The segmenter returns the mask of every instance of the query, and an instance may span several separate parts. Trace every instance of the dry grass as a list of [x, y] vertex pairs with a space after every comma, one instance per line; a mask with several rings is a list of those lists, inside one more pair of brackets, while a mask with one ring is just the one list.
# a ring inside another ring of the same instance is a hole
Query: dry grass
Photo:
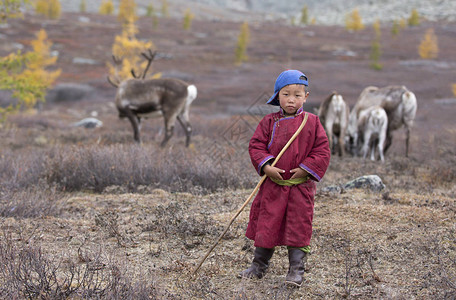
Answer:
[[[44, 138], [53, 143], [26, 144], [27, 131], [36, 131], [36, 124], [43, 123], [39, 117], [33, 117], [32, 127], [28, 122], [2, 130], [4, 149], [0, 158], [0, 229], [0, 264], [6, 267], [0, 272], [1, 298], [24, 298], [145, 299], [149, 297], [163, 299], [307, 299], [323, 298], [390, 299], [426, 298], [451, 299], [456, 297], [456, 239], [454, 223], [456, 210], [454, 180], [456, 167], [452, 136], [444, 137], [438, 148], [425, 153], [415, 150], [409, 160], [401, 156], [398, 141], [384, 164], [353, 158], [333, 158], [327, 174], [319, 187], [342, 183], [361, 175], [378, 174], [388, 188], [380, 194], [363, 191], [346, 191], [341, 194], [317, 194], [311, 256], [307, 265], [306, 281], [301, 289], [289, 289], [283, 283], [288, 266], [286, 249], [278, 248], [272, 260], [270, 271], [262, 281], [237, 280], [236, 274], [248, 266], [252, 257], [253, 243], [243, 238], [248, 218], [248, 208], [238, 218], [193, 279], [190, 273], [249, 194], [258, 177], [252, 169], [242, 140], [235, 144], [218, 132], [225, 132], [237, 118], [206, 124], [195, 122], [196, 133], [192, 148], [182, 148], [184, 137], [179, 133], [167, 149], [158, 148], [159, 139], [140, 145], [130, 143], [125, 132], [126, 141], [103, 133], [103, 141], [97, 144], [98, 135], [63, 126], [51, 125], [41, 132]], [[73, 139], [63, 138], [67, 133], [73, 134]], [[208, 144], [217, 146], [209, 151]], [[426, 154], [428, 160], [419, 159]]]

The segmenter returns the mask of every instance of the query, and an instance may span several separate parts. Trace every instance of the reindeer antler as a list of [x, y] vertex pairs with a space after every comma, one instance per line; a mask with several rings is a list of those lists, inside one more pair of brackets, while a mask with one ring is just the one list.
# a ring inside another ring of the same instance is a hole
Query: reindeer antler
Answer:
[[112, 55], [112, 57], [115, 67], [115, 75], [117, 83], [112, 80], [108, 74], [107, 79], [107, 81], [112, 85], [117, 88], [119, 86], [120, 82], [118, 74], [118, 70], [119, 66], [121, 66], [123, 59], [114, 55]]
[[148, 53], [144, 52], [141, 53], [141, 55], [147, 60], [147, 64], [145, 69], [141, 76], [137, 76], [134, 70], [132, 68], [131, 72], [132, 76], [137, 79], [139, 78], [143, 79], [145, 78], [149, 68], [157, 53], [156, 51], [152, 52], [152, 51], [149, 47], [148, 51], [147, 49]]

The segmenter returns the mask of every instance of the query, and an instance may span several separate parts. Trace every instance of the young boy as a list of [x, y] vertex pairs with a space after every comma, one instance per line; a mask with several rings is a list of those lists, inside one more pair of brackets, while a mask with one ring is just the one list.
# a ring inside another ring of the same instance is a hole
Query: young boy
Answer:
[[254, 259], [251, 266], [240, 273], [238, 277], [255, 278], [262, 278], [266, 272], [275, 247], [281, 245], [288, 246], [289, 269], [286, 279], [286, 283], [300, 287], [302, 283], [306, 256], [310, 251], [310, 242], [312, 231], [313, 208], [316, 189], [315, 181], [320, 181], [328, 168], [330, 157], [330, 151], [327, 136], [317, 116], [308, 113], [307, 123], [298, 136], [284, 153], [273, 168], [271, 163], [301, 124], [306, 113], [302, 108], [309, 94], [308, 89], [308, 80], [305, 74], [297, 70], [288, 70], [281, 73], [276, 80], [274, 88], [274, 94], [267, 103], [273, 105], [280, 106], [280, 111], [265, 116], [260, 122], [249, 144], [249, 152], [253, 165], [260, 175], [266, 174], [268, 177], [261, 187], [252, 204], [246, 236], [255, 241]]

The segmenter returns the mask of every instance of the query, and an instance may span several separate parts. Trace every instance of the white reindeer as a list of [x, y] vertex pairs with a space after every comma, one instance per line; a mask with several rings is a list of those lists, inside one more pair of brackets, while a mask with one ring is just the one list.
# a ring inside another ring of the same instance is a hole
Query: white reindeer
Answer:
[[[137, 76], [133, 70], [131, 72], [134, 78], [127, 79], [121, 82], [118, 80], [112, 80], [108, 75], [108, 81], [117, 88], [115, 103], [119, 113], [120, 118], [128, 117], [132, 125], [134, 133], [134, 140], [139, 143], [141, 142], [140, 133], [140, 125], [141, 117], [162, 115], [164, 117], [165, 129], [165, 136], [161, 144], [162, 147], [165, 146], [173, 134], [175, 123], [177, 119], [185, 131], [186, 137], [186, 146], [189, 147], [192, 128], [189, 121], [189, 112], [190, 106], [197, 95], [197, 88], [193, 85], [187, 83], [181, 80], [173, 78], [153, 79], [145, 78], [148, 69], [156, 54], [149, 49], [149, 53], [141, 53], [147, 59], [148, 63], [141, 77]], [[120, 64], [122, 60], [112, 56], [117, 68]]]
[[351, 111], [349, 119], [348, 134], [350, 138], [350, 143], [352, 147], [352, 151], [356, 156], [357, 152], [359, 134], [357, 124], [360, 112], [365, 109], [372, 106], [379, 106], [384, 109], [388, 117], [388, 124], [386, 140], [384, 148], [385, 154], [392, 142], [392, 132], [404, 126], [406, 129], [406, 149], [405, 154], [408, 158], [410, 133], [416, 115], [417, 105], [415, 94], [409, 90], [404, 86], [388, 86], [383, 88], [379, 88], [370, 86], [364, 89], [357, 101], [354, 107]]
[[348, 124], [349, 110], [348, 106], [341, 95], [336, 92], [331, 93], [321, 104], [318, 111], [318, 115], [322, 124], [324, 127], [328, 137], [329, 142], [329, 146], [332, 152], [335, 153], [335, 147], [337, 143], [337, 151], [339, 156], [343, 156], [345, 153], [345, 141], [346, 131]]
[[384, 144], [386, 139], [388, 123], [388, 119], [387, 115], [385, 111], [382, 107], [377, 106], [373, 106], [365, 109], [360, 112], [358, 122], [358, 131], [363, 133], [362, 137], [363, 141], [362, 152], [365, 159], [370, 151], [371, 156], [370, 157], [371, 160], [375, 160], [375, 149], [377, 148], [378, 153], [381, 161], [384, 162]]

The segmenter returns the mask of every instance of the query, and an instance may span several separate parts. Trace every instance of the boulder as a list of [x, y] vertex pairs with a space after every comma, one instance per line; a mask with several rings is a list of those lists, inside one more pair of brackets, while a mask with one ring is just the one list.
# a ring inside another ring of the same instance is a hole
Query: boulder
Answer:
[[357, 178], [346, 183], [341, 187], [345, 190], [346, 190], [358, 188], [365, 189], [369, 189], [373, 191], [378, 192], [386, 188], [382, 181], [380, 177], [376, 175], [366, 175]]
[[89, 85], [85, 84], [69, 83], [62, 83], [56, 85], [53, 89], [48, 92], [46, 96], [47, 103], [52, 102], [77, 101], [82, 99], [94, 91], [94, 88]]
[[103, 125], [103, 122], [95, 118], [91, 117], [90, 118], [86, 118], [72, 124], [73, 127], [82, 127], [90, 129], [100, 127]]

